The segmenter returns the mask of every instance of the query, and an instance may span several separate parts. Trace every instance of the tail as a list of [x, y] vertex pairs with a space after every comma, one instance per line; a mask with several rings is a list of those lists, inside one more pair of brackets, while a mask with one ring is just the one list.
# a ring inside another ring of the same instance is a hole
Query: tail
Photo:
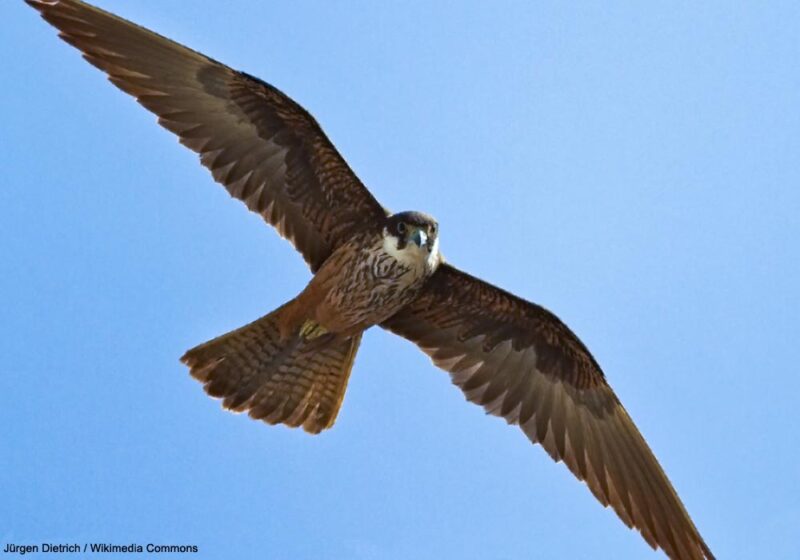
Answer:
[[361, 338], [360, 334], [348, 339], [330, 338], [322, 345], [320, 339], [308, 340], [298, 332], [282, 339], [279, 328], [279, 317], [288, 308], [288, 304], [251, 323], [187, 351], [181, 359], [190, 369], [191, 375], [203, 383], [205, 391], [211, 396], [222, 398], [223, 407], [238, 412], [248, 411], [251, 417], [272, 424], [282, 423], [294, 427], [302, 426], [307, 432], [317, 433], [333, 425], [342, 402], [350, 373]]

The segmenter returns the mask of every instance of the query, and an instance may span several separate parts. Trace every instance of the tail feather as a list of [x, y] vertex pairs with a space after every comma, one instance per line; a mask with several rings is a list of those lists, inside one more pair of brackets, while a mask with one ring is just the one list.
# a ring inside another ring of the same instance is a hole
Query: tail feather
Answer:
[[361, 338], [360, 334], [348, 339], [332, 338], [323, 345], [319, 338], [309, 341], [298, 332], [282, 340], [279, 325], [279, 317], [288, 306], [284, 306], [245, 326], [200, 345], [186, 352], [181, 359], [190, 369], [191, 375], [203, 383], [207, 394], [223, 399], [222, 404], [225, 408], [238, 412], [248, 411], [251, 417], [273, 424], [281, 423], [294, 427], [302, 426], [308, 432], [317, 433], [333, 425], [342, 402], [350, 373]]

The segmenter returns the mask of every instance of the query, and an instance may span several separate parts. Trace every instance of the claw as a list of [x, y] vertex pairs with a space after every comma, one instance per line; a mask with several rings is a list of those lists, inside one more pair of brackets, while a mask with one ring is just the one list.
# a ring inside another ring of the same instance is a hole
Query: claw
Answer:
[[300, 336], [307, 340], [312, 340], [328, 333], [327, 329], [315, 322], [309, 319], [304, 322], [300, 329]]

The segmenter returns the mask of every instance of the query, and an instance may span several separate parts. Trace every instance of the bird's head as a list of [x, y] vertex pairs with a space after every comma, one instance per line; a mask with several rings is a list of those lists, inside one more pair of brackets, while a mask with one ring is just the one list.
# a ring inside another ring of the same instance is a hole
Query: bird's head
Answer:
[[387, 218], [383, 229], [384, 243], [388, 250], [399, 260], [419, 259], [428, 263], [433, 269], [438, 263], [439, 258], [438, 241], [438, 224], [434, 218], [421, 212], [407, 211], [394, 214]]

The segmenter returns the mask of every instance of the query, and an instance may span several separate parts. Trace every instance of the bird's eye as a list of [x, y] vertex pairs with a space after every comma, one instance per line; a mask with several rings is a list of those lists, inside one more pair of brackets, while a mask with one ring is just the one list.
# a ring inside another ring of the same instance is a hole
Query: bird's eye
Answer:
[[404, 234], [406, 231], [406, 224], [403, 222], [399, 222], [397, 225], [397, 232], [400, 234]]

